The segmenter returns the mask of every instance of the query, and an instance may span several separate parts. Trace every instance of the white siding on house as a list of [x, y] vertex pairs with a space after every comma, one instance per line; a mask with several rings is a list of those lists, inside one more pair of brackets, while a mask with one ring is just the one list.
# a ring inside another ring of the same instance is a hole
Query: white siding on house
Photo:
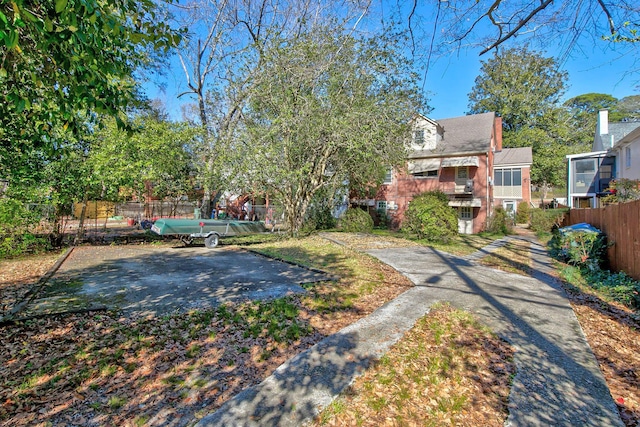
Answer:
[[494, 198], [515, 198], [520, 199], [523, 197], [522, 186], [494, 186]]
[[640, 178], [640, 135], [638, 137], [627, 143], [621, 144], [617, 150], [618, 162], [617, 178], [622, 178], [635, 180]]
[[433, 150], [436, 148], [437, 142], [437, 127], [432, 123], [423, 119], [418, 119], [413, 129], [411, 146], [414, 151]]

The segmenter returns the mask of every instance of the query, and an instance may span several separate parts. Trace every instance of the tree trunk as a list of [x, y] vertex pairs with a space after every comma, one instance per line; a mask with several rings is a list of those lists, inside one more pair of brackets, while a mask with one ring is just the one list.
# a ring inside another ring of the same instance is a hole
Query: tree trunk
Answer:
[[84, 223], [88, 199], [88, 195], [86, 191], [85, 192], [82, 203], [82, 207], [79, 219], [79, 223], [76, 235], [73, 242], [74, 247], [80, 243], [83, 235], [84, 227]]

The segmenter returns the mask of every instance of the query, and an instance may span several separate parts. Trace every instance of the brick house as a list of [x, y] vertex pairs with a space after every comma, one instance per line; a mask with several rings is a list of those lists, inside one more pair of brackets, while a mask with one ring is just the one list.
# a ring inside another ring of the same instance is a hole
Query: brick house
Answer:
[[407, 207], [414, 196], [424, 192], [438, 189], [449, 195], [449, 204], [458, 211], [459, 232], [467, 234], [478, 233], [484, 229], [486, 221], [494, 205], [501, 205], [515, 213], [518, 203], [522, 201], [530, 202], [530, 168], [532, 161], [530, 147], [515, 149], [502, 149], [502, 129], [501, 118], [492, 113], [479, 114], [439, 120], [433, 120], [418, 114], [412, 121], [411, 152], [408, 157], [406, 168], [399, 170], [390, 170], [375, 198], [369, 204], [374, 206], [379, 215], [385, 213], [394, 227], [399, 227]]

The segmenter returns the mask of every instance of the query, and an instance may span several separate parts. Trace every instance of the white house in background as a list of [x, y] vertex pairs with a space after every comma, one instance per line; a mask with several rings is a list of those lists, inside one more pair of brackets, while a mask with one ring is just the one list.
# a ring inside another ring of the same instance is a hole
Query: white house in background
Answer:
[[566, 155], [568, 166], [567, 178], [568, 204], [569, 208], [593, 208], [598, 206], [598, 199], [607, 189], [612, 178], [614, 177], [615, 157], [610, 156], [607, 151], [597, 151], [595, 152]]
[[531, 199], [531, 191], [530, 168], [533, 162], [531, 147], [522, 147], [518, 148], [507, 148], [495, 152], [494, 158], [492, 183], [493, 189], [494, 206], [501, 205], [508, 213], [514, 214], [517, 210], [518, 203], [525, 202], [530, 203]]
[[616, 178], [622, 178], [636, 180], [640, 180], [640, 123], [637, 123], [638, 127], [618, 141], [610, 151], [614, 153], [616, 160]]
[[611, 180], [617, 178], [640, 179], [640, 122], [608, 122], [608, 110], [600, 110], [598, 115], [594, 141], [591, 152], [571, 155], [566, 156], [568, 168], [567, 175], [568, 206], [575, 208], [594, 208], [599, 206], [600, 196], [606, 195]]

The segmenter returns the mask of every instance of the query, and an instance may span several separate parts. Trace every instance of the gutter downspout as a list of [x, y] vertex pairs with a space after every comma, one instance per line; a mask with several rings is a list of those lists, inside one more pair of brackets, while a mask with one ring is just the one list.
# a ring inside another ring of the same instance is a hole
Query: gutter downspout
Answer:
[[490, 190], [492, 193], [492, 187], [489, 182], [489, 158], [490, 152], [487, 152], [486, 155], [486, 182], [485, 180], [487, 187], [486, 195], [487, 211], [487, 217], [485, 221], [485, 223], [487, 222], [491, 215], [490, 193]]
[[567, 205], [569, 209], [573, 208], [573, 204], [571, 188], [571, 183], [572, 179], [571, 174], [571, 159], [567, 159]]

